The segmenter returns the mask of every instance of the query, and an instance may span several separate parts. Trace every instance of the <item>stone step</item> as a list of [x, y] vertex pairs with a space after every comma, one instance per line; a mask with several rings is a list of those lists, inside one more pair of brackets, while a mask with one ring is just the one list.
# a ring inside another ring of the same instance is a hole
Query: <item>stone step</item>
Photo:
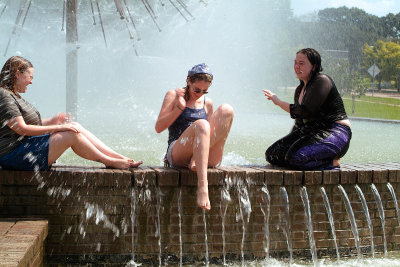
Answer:
[[19, 219], [0, 219], [0, 266], [39, 266], [43, 263], [44, 247], [44, 240], [46, 239], [48, 232], [48, 220], [23, 219], [17, 218]]

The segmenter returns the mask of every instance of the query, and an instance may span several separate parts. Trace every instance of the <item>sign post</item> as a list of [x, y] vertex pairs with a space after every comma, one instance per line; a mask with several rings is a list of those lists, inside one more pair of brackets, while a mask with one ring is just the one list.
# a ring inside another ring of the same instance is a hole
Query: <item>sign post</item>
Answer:
[[375, 81], [375, 76], [379, 74], [380, 73], [380, 69], [377, 67], [375, 63], [368, 69], [368, 72], [371, 76], [373, 78], [372, 87], [372, 95], [373, 97], [375, 86], [376, 86]]

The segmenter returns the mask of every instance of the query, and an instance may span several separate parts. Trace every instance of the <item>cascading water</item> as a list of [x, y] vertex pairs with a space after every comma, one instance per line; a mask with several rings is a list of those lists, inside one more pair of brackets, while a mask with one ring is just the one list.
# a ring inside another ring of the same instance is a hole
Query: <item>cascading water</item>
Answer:
[[[120, 229], [117, 225], [112, 222], [106, 214], [103, 208], [97, 204], [85, 201], [79, 205], [84, 207], [81, 213], [80, 220], [78, 227], [79, 232], [84, 239], [86, 235], [85, 226], [90, 219], [94, 219], [96, 225], [101, 225], [103, 228], [108, 229], [114, 234], [114, 238], [119, 237], [121, 233]], [[46, 192], [48, 196], [53, 198], [54, 200], [58, 199], [63, 200], [67, 197], [74, 197], [78, 202], [82, 202], [80, 196], [74, 196], [74, 193], [71, 188], [66, 188], [61, 185], [57, 186], [48, 186], [45, 180], [41, 174], [39, 170], [39, 166], [35, 164], [34, 169], [34, 174], [32, 178], [36, 180], [38, 184], [37, 190], [43, 190], [48, 187]], [[29, 153], [25, 157], [29, 161], [34, 164], [36, 163], [36, 157]], [[61, 236], [62, 239], [66, 234], [70, 234], [71, 230], [70, 226]], [[96, 250], [99, 251], [101, 247], [101, 243], [97, 243]]]
[[263, 203], [265, 203], [265, 212], [262, 206], [263, 204], [260, 204], [260, 209], [264, 216], [264, 226], [265, 240], [265, 244], [264, 248], [266, 255], [266, 259], [270, 258], [269, 257], [269, 248], [270, 244], [269, 239], [269, 224], [270, 210], [271, 198], [268, 189], [266, 185], [265, 184], [262, 188], [262, 192], [265, 193], [262, 195]]
[[312, 223], [311, 210], [308, 195], [307, 190], [305, 186], [304, 185], [301, 189], [300, 187], [300, 193], [304, 208], [304, 210], [308, 232], [310, 246], [312, 257], [314, 264], [314, 266], [319, 266], [319, 262], [318, 261], [316, 247]]
[[141, 264], [135, 262], [135, 241], [134, 237], [135, 229], [134, 231], [135, 225], [136, 205], [136, 191], [134, 187], [132, 187], [131, 190], [131, 227], [132, 247], [132, 258], [126, 265], [126, 267], [133, 267], [140, 266]]
[[281, 187], [280, 190], [280, 197], [281, 205], [283, 206], [284, 210], [284, 220], [280, 223], [283, 224], [282, 230], [286, 238], [287, 245], [290, 256], [290, 264], [292, 264], [293, 260], [293, 253], [291, 236], [290, 215], [289, 204], [289, 200], [287, 192], [285, 187]]
[[342, 186], [343, 185], [339, 185], [338, 187], [342, 195], [345, 205], [346, 210], [351, 226], [351, 228], [355, 242], [355, 246], [357, 251], [357, 257], [361, 259], [361, 255], [360, 242], [358, 230], [354, 215], [353, 209], [352, 209], [350, 201], [346, 192]]
[[339, 262], [340, 258], [340, 255], [338, 247], [336, 235], [334, 222], [332, 213], [328, 197], [324, 188], [325, 187], [321, 187], [320, 190], [321, 193], [324, 201], [325, 206], [328, 216], [329, 221], [331, 228], [331, 232], [334, 240], [336, 252], [337, 259]]
[[204, 231], [204, 235], [205, 251], [205, 262], [206, 266], [209, 266], [209, 256], [208, 243], [207, 228], [207, 224], [205, 211], [204, 209], [202, 210], [203, 216]]
[[370, 232], [371, 245], [371, 249], [372, 257], [375, 257], [374, 245], [374, 241], [373, 228], [369, 213], [368, 207], [363, 193], [361, 189], [357, 184], [355, 187], [355, 188], [358, 194], [362, 204], [367, 221]]
[[379, 193], [375, 185], [373, 184], [370, 185], [372, 192], [373, 190], [374, 197], [378, 208], [380, 220], [381, 220], [381, 223], [383, 235], [384, 253], [386, 256], [387, 254], [387, 243], [386, 239], [385, 220], [385, 216], [381, 198]]
[[389, 183], [387, 183], [387, 186], [392, 196], [395, 206], [397, 218], [399, 225], [400, 227], [400, 212], [397, 199], [393, 186]]
[[242, 179], [238, 179], [237, 190], [238, 190], [239, 206], [240, 216], [242, 223], [242, 230], [241, 251], [241, 256], [242, 266], [244, 266], [244, 243], [246, 232], [247, 226], [249, 222], [250, 216], [251, 210], [252, 212], [251, 205], [251, 204], [247, 188]]
[[178, 207], [179, 231], [179, 266], [182, 266], [183, 257], [182, 240], [182, 188], [179, 188], [178, 203]]
[[223, 256], [223, 265], [227, 265], [226, 262], [226, 257], [225, 244], [226, 246], [225, 237], [225, 219], [227, 210], [229, 205], [232, 201], [231, 197], [229, 193], [230, 183], [231, 185], [231, 179], [227, 178], [223, 188], [222, 187], [221, 191], [220, 214], [222, 219], [221, 225], [222, 223], [222, 236]]
[[158, 186], [157, 189], [157, 205], [156, 210], [157, 214], [156, 221], [156, 230], [155, 237], [158, 237], [159, 254], [158, 256], [159, 266], [163, 265], [162, 264], [162, 256], [161, 237], [162, 239], [161, 232], [160, 211], [161, 207], [162, 197], [162, 193], [160, 188]]

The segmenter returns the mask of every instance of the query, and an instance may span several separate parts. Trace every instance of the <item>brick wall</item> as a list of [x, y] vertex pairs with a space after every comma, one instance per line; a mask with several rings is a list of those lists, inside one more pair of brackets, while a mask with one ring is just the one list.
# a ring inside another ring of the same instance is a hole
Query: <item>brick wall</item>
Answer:
[[[27, 217], [44, 218], [49, 221], [49, 232], [46, 242], [47, 265], [60, 266], [79, 263], [116, 264], [126, 263], [134, 256], [136, 262], [151, 264], [160, 262], [168, 264], [179, 263], [181, 256], [184, 263], [203, 261], [208, 254], [210, 262], [221, 263], [224, 257], [229, 261], [239, 261], [243, 255], [246, 259], [263, 258], [267, 256], [289, 258], [287, 239], [283, 232], [287, 231], [295, 258], [311, 258], [309, 238], [303, 203], [300, 194], [300, 188], [304, 186], [308, 192], [315, 241], [319, 258], [326, 255], [336, 257], [335, 246], [326, 210], [320, 190], [321, 186], [325, 189], [331, 206], [341, 256], [356, 254], [355, 243], [342, 195], [338, 188], [340, 183], [347, 193], [355, 216], [362, 252], [371, 255], [370, 233], [361, 202], [354, 186], [358, 184], [366, 198], [373, 227], [375, 252], [383, 252], [383, 233], [377, 205], [371, 189], [371, 183], [375, 184], [382, 199], [385, 216], [385, 226], [388, 250], [398, 250], [400, 246], [399, 224], [393, 199], [387, 186], [389, 181], [399, 198], [400, 192], [400, 163], [344, 165], [341, 171], [313, 171], [305, 172], [276, 169], [269, 167], [223, 167], [208, 170], [210, 199], [213, 210], [204, 213], [196, 204], [196, 174], [185, 169], [174, 169], [158, 167], [143, 167], [130, 171], [86, 167], [58, 166], [47, 172], [0, 171], [0, 217]], [[287, 191], [289, 206], [285, 204], [282, 187]], [[134, 242], [132, 243], [132, 219], [134, 215]], [[246, 207], [251, 207], [251, 212], [246, 212]], [[271, 198], [268, 202], [266, 191]], [[286, 213], [287, 206], [289, 210], [288, 217]]]

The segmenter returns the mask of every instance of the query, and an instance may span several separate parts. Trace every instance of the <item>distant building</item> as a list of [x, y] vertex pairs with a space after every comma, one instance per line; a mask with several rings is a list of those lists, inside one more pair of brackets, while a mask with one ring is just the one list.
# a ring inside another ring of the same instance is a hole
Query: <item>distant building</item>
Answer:
[[325, 52], [332, 57], [340, 59], [344, 59], [348, 60], [349, 58], [349, 51], [345, 50], [324, 50], [324, 52]]

